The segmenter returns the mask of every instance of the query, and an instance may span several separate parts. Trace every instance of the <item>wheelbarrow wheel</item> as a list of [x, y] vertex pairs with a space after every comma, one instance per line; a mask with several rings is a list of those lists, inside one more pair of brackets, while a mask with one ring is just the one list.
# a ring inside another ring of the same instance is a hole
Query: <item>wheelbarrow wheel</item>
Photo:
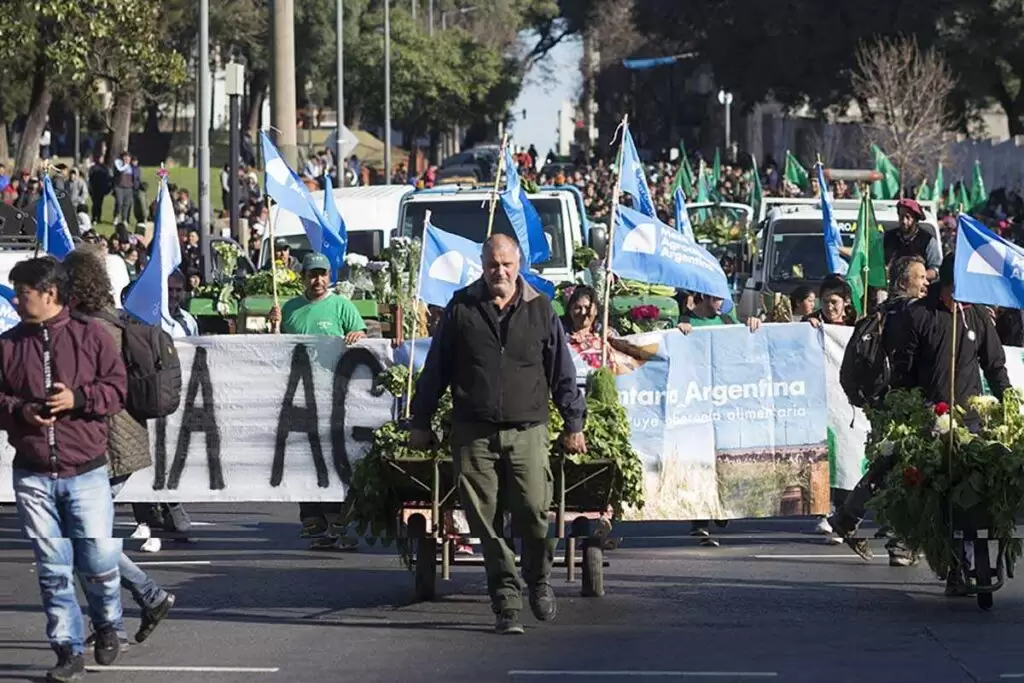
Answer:
[[978, 606], [985, 610], [991, 609], [994, 603], [994, 594], [989, 590], [992, 585], [992, 570], [987, 539], [980, 539], [974, 542], [974, 556], [975, 574], [978, 588], [977, 599]]

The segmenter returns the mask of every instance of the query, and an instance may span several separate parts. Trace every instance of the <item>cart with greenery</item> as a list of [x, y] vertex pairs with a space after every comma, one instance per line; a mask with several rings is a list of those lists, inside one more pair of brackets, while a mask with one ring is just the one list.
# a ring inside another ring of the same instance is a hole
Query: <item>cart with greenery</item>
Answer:
[[[452, 461], [446, 445], [450, 429], [450, 396], [446, 394], [432, 424], [440, 444], [432, 451], [414, 451], [407, 447], [408, 432], [403, 421], [395, 420], [376, 429], [370, 451], [355, 465], [349, 507], [349, 521], [369, 543], [395, 544], [404, 563], [413, 570], [416, 598], [427, 601], [436, 597], [438, 566], [443, 580], [449, 580], [452, 565], [463, 561], [454, 552], [457, 541], [451, 513], [460, 508]], [[553, 408], [549, 428], [553, 446], [551, 460], [554, 487], [553, 506], [554, 536], [562, 546], [562, 555], [568, 581], [575, 581], [577, 564], [581, 565], [581, 594], [587, 598], [604, 595], [604, 547], [611, 529], [611, 517], [620, 515], [625, 507], [642, 507], [642, 465], [630, 445], [629, 425], [615, 389], [615, 378], [607, 369], [592, 373], [587, 383], [588, 417], [585, 430], [589, 453], [574, 455], [563, 454], [556, 447], [564, 425]], [[400, 397], [408, 390], [408, 369], [395, 365], [378, 378], [379, 389]]]

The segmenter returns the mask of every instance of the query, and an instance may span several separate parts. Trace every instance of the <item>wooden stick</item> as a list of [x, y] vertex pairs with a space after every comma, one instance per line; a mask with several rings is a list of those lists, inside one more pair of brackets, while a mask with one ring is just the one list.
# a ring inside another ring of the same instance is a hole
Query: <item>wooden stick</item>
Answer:
[[508, 142], [507, 130], [503, 135], [501, 147], [499, 154], [499, 163], [490, 200], [489, 215], [487, 231], [487, 239], [491, 236], [493, 228], [494, 217], [498, 200], [499, 194], [498, 190], [505, 166], [504, 162], [506, 149]]
[[[273, 306], [280, 308], [279, 303], [278, 290], [276, 278], [277, 267], [276, 266], [276, 259], [274, 251], [275, 246], [274, 241], [274, 225], [276, 217], [271, 217], [269, 208], [270, 204], [268, 197], [267, 201], [268, 209], [268, 235], [270, 243], [269, 250], [271, 265], [272, 284]], [[276, 323], [271, 323], [271, 329], [272, 333], [280, 333], [280, 320]], [[278, 213], [280, 213], [280, 205]]]
[[623, 131], [617, 158], [616, 179], [613, 191], [607, 247], [603, 304], [602, 335], [606, 336], [602, 344], [602, 367], [606, 367], [608, 358], [608, 346], [606, 340], [608, 332], [614, 245], [614, 238], [617, 208], [621, 189], [621, 180], [624, 149], [624, 138], [628, 131], [628, 114], [623, 117], [621, 126]]
[[[403, 413], [406, 420], [410, 419], [411, 413], [411, 402], [413, 390], [413, 376], [414, 360], [419, 318], [418, 303], [418, 298], [424, 266], [423, 247], [421, 246], [420, 262], [417, 277], [415, 283], [415, 291], [412, 299], [414, 310], [412, 332], [410, 340], [410, 347], [405, 400]], [[425, 244], [427, 227], [430, 223], [431, 211], [425, 210], [423, 237], [420, 244]], [[399, 321], [399, 325], [403, 324]]]

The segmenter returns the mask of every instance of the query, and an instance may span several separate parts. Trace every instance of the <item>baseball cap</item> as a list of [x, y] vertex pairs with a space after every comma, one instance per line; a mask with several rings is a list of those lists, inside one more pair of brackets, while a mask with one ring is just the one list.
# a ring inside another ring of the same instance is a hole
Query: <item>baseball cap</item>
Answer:
[[305, 273], [311, 270], [320, 269], [330, 271], [331, 267], [330, 261], [325, 255], [318, 253], [308, 253], [302, 261], [302, 272]]
[[276, 238], [274, 244], [275, 249], [281, 250], [291, 248], [286, 238]]

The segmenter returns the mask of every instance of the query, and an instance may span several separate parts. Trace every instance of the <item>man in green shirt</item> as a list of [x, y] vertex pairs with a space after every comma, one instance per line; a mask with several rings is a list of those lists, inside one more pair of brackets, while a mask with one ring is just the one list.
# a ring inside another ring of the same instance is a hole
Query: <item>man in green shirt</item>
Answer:
[[[366, 337], [366, 326], [354, 304], [346, 298], [330, 291], [331, 264], [327, 257], [318, 253], [310, 253], [302, 261], [302, 271], [305, 293], [286, 302], [283, 307], [273, 306], [267, 318], [273, 324], [280, 323], [282, 333], [344, 337], [346, 344], [353, 344]], [[346, 537], [341, 503], [300, 503], [300, 517], [303, 526], [300, 536], [311, 539], [311, 549], [354, 548], [359, 541]]]

